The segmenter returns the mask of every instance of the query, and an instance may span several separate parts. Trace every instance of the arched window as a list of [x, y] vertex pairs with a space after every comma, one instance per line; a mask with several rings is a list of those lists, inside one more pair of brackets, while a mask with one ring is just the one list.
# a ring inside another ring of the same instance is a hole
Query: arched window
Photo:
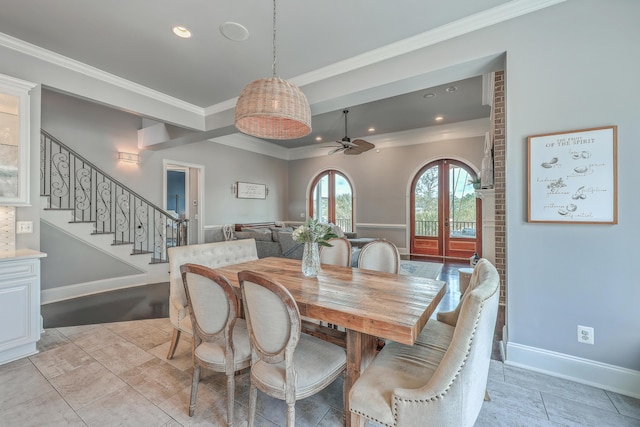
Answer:
[[352, 187], [348, 179], [342, 174], [335, 170], [327, 170], [318, 175], [314, 180], [311, 187], [311, 191], [309, 199], [309, 208], [310, 216], [323, 222], [331, 222], [339, 226], [344, 231], [349, 232], [353, 232], [353, 194]]

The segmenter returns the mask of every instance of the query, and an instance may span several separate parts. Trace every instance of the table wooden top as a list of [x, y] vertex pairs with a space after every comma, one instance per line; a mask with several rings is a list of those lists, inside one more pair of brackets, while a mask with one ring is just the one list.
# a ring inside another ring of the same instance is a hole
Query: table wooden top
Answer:
[[285, 258], [265, 258], [258, 260], [217, 268], [234, 286], [239, 287], [237, 273], [244, 270], [250, 270], [264, 275], [280, 283], [290, 291], [298, 305], [301, 315], [338, 325], [363, 333], [412, 345], [446, 291], [446, 283], [441, 281], [405, 275], [400, 275], [355, 268], [324, 265], [316, 278], [307, 278], [301, 273], [301, 261]]

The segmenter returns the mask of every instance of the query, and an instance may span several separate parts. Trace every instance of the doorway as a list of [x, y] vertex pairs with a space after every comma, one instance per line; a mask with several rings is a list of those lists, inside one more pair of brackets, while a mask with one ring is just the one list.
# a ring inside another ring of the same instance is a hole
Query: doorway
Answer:
[[175, 217], [188, 220], [187, 227], [188, 244], [204, 243], [204, 230], [202, 218], [204, 195], [203, 196], [204, 166], [165, 159], [163, 163], [163, 208]]
[[442, 159], [427, 164], [417, 173], [413, 180], [411, 190], [411, 257], [439, 260], [440, 262], [468, 260], [475, 252], [480, 255], [481, 241], [481, 227], [476, 226], [481, 223], [481, 202], [475, 195], [472, 180], [476, 175], [470, 167], [462, 162], [451, 159]]

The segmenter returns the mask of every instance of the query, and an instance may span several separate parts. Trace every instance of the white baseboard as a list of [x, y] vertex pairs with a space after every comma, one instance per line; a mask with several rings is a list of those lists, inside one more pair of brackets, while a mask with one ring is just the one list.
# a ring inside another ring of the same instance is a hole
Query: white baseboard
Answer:
[[566, 379], [636, 398], [640, 398], [640, 371], [633, 370], [573, 356], [510, 342], [507, 342], [505, 364], [530, 370]]
[[133, 275], [118, 277], [76, 284], [47, 289], [41, 291], [41, 303], [42, 305], [79, 297], [86, 296], [103, 292], [139, 286], [148, 284], [146, 274]]

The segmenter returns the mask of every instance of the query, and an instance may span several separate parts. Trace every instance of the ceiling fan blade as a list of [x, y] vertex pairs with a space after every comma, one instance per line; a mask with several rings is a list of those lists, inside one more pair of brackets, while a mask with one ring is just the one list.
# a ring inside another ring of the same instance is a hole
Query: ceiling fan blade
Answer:
[[339, 147], [329, 151], [328, 154], [329, 155], [335, 154], [336, 153], [342, 150], [346, 150], [345, 149], [344, 147]]
[[346, 147], [355, 148], [357, 145], [353, 142], [351, 142], [347, 137], [346, 139], [338, 140], [334, 141], [339, 144], [341, 144], [343, 147], [348, 148]]
[[375, 147], [375, 145], [364, 140], [359, 139], [355, 139], [352, 143], [357, 146], [347, 149], [349, 150], [345, 150], [345, 154], [354, 155], [360, 154], [370, 150]]

